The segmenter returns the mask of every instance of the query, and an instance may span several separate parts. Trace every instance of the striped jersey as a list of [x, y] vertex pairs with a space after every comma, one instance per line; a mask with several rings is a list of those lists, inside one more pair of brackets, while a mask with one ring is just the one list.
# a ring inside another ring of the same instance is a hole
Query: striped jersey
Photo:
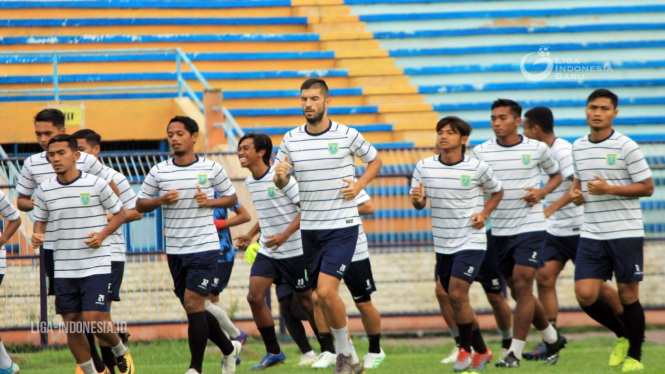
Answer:
[[[16, 221], [20, 218], [20, 214], [18, 210], [12, 205], [10, 199], [6, 196], [2, 190], [0, 190], [0, 220], [12, 221]], [[6, 274], [6, 251], [3, 245], [0, 249], [0, 274]], [[0, 230], [0, 237], [4, 233]]]
[[177, 190], [179, 194], [179, 201], [173, 205], [162, 205], [162, 210], [164, 218], [166, 244], [166, 253], [173, 255], [196, 253], [214, 250], [219, 251], [219, 240], [213, 218], [214, 207], [200, 207], [194, 198], [198, 185], [207, 195], [208, 199], [214, 198], [214, 190], [218, 191], [222, 197], [235, 195], [236, 191], [222, 166], [215, 162], [197, 156], [197, 160], [188, 165], [177, 165], [172, 158], [158, 164], [151, 169], [144, 182], [138, 195], [138, 199], [148, 199], [155, 198], [158, 194], [163, 195], [172, 190]]
[[471, 156], [487, 163], [494, 171], [497, 178], [503, 183], [504, 195], [498, 206], [491, 215], [492, 221], [492, 234], [498, 236], [512, 236], [528, 232], [545, 231], [546, 226], [542, 202], [529, 206], [526, 201], [521, 198], [528, 193], [524, 188], [540, 188], [540, 170], [549, 175], [559, 172], [559, 166], [547, 144], [521, 136], [521, 142], [510, 146], [499, 145], [496, 139], [491, 139], [473, 148]]
[[341, 189], [348, 185], [342, 179], [353, 178], [355, 173], [355, 155], [367, 164], [375, 159], [377, 151], [358, 131], [335, 122], [330, 121], [329, 128], [322, 133], [314, 134], [307, 133], [306, 124], [286, 133], [276, 157], [277, 162], [282, 162], [287, 154], [298, 180], [301, 203], [301, 230], [337, 229], [358, 225], [360, 220], [355, 202], [344, 200]]
[[[547, 205], [551, 205], [559, 199], [565, 194], [568, 194], [572, 184], [571, 178], [574, 174], [574, 170], [572, 154], [572, 144], [564, 139], [556, 138], [550, 148], [552, 155], [559, 165], [563, 180], [561, 184], [545, 198]], [[583, 206], [578, 206], [571, 202], [553, 213], [550, 217], [546, 219], [547, 231], [551, 235], [564, 237], [580, 235], [580, 231], [583, 219]]]
[[107, 211], [116, 214], [122, 209], [122, 204], [106, 181], [95, 176], [80, 172], [80, 177], [64, 185], [55, 177], [40, 184], [36, 192], [34, 208], [34, 221], [46, 222], [46, 232], [51, 234], [48, 240], [54, 250], [54, 278], [81, 278], [99, 274], [111, 274], [111, 236], [107, 237], [100, 248], [94, 249], [87, 246], [84, 242], [90, 239], [85, 236], [93, 232], [101, 232], [107, 225]]
[[502, 183], [496, 177], [491, 167], [486, 163], [465, 155], [462, 160], [454, 164], [446, 164], [441, 161], [439, 154], [422, 160], [417, 164], [413, 174], [412, 188], [417, 187], [423, 183], [425, 197], [430, 201], [435, 251], [441, 254], [452, 254], [464, 250], [486, 250], [487, 244], [485, 230], [473, 228], [472, 219], [473, 214], [482, 212], [484, 208], [483, 187], [490, 193], [498, 193], [502, 188]]
[[573, 145], [573, 155], [575, 170], [575, 178], [580, 180], [585, 201], [583, 205], [584, 209], [584, 221], [582, 227], [581, 237], [599, 240], [603, 240], [633, 237], [644, 237], [644, 232], [641, 209], [639, 198], [621, 197], [613, 195], [588, 195], [587, 181], [595, 181], [594, 174], [603, 178], [611, 185], [628, 186], [649, 179], [652, 175], [648, 165], [639, 147], [634, 141], [622, 134], [615, 131], [607, 138], [598, 142], [592, 142], [587, 135], [575, 141]]
[[[109, 173], [112, 179], [120, 192], [119, 198], [125, 210], [132, 210], [136, 209], [136, 203], [137, 197], [132, 187], [124, 175], [109, 167], [104, 166], [105, 170]], [[125, 262], [126, 245], [123, 230], [123, 225], [117, 231], [110, 235], [111, 241], [111, 258], [112, 262]]]
[[260, 247], [259, 253], [274, 259], [284, 259], [302, 255], [303, 251], [300, 230], [296, 230], [287, 240], [284, 244], [275, 250], [267, 249], [264, 244], [268, 240], [267, 237], [283, 233], [294, 220], [298, 213], [298, 205], [300, 201], [298, 183], [294, 178], [290, 178], [289, 182], [282, 191], [274, 185], [273, 178], [276, 172], [272, 165], [261, 178], [255, 179], [251, 174], [245, 181], [245, 185], [257, 210], [257, 216], [260, 229], [260, 235], [259, 239]]
[[[364, 231], [362, 222], [361, 220], [359, 227], [358, 238], [354, 254], [352, 260], [352, 262], [360, 261], [369, 258], [368, 244], [368, 240], [366, 235]], [[357, 206], [359, 206], [366, 202], [370, 201], [370, 197], [363, 188], [358, 195], [355, 200]]]

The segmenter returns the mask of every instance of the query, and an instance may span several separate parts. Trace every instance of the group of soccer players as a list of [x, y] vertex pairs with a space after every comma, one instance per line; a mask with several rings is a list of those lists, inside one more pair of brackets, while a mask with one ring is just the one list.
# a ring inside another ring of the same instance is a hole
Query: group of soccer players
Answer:
[[[567, 260], [575, 261], [575, 293], [583, 311], [618, 335], [608, 365], [628, 371], [642, 370], [641, 351], [646, 320], [639, 299], [639, 283], [643, 276], [643, 231], [639, 199], [654, 193], [651, 172], [637, 144], [611, 128], [617, 113], [618, 96], [602, 88], [589, 95], [586, 112], [590, 133], [572, 144], [554, 135], [553, 116], [547, 107], [532, 108], [522, 117], [522, 107], [512, 100], [500, 99], [492, 103], [491, 125], [496, 137], [466, 152], [472, 125], [457, 117], [445, 117], [436, 124], [436, 153], [416, 164], [409, 197], [415, 209], [424, 209], [430, 203], [436, 262], [436, 293], [443, 315], [458, 344], [445, 363], [454, 363], [454, 371], [481, 371], [494, 357], [484, 342], [468, 295], [474, 279], [482, 283], [504, 339], [496, 367], [517, 368], [522, 359], [542, 359], [554, 365], [567, 341], [555, 328], [558, 306], [554, 284]], [[165, 248], [175, 292], [187, 314], [191, 360], [187, 374], [200, 374], [208, 338], [222, 350], [222, 373], [234, 374], [247, 334], [236, 328], [217, 302], [230, 278], [235, 253], [228, 228], [251, 221], [251, 214], [238, 201], [235, 188], [221, 165], [196, 155], [193, 149], [199, 135], [198, 124], [189, 117], [175, 116], [166, 127], [173, 156], [151, 168], [137, 196], [124, 176], [98, 161], [102, 137], [88, 129], [65, 135], [63, 114], [56, 109], [45, 109], [34, 116], [35, 134], [44, 151], [25, 160], [17, 187], [19, 211], [34, 211], [33, 247], [41, 247], [49, 294], [55, 295], [56, 311], [71, 328], [66, 337], [80, 373], [90, 374], [118, 372], [134, 374], [134, 363], [126, 344], [128, 333], [114, 330], [110, 314], [111, 301], [119, 301], [126, 249], [121, 226], [161, 207], [164, 219]], [[286, 358], [277, 340], [273, 316], [265, 300], [272, 284], [276, 284], [283, 318], [303, 354], [299, 364], [322, 368], [335, 366], [334, 373], [357, 374], [379, 366], [386, 357], [380, 345], [380, 317], [370, 297], [376, 291], [360, 216], [374, 213], [374, 204], [364, 189], [383, 167], [379, 152], [356, 130], [330, 120], [326, 111], [332, 102], [325, 81], [313, 77], [301, 85], [300, 96], [305, 124], [286, 133], [272, 165], [273, 145], [268, 135], [253, 133], [241, 137], [238, 146], [239, 163], [251, 173], [244, 183], [256, 208], [257, 220], [248, 233], [235, 238], [237, 247], [253, 257], [247, 299], [267, 353], [251, 370], [260, 370], [284, 363]], [[361, 362], [348, 332], [346, 308], [338, 293], [343, 279], [360, 313], [371, 346]], [[20, 226], [20, 215], [0, 191], [0, 214], [9, 222], [0, 241], [3, 245]], [[522, 354], [531, 323], [541, 332], [544, 344]], [[305, 334], [303, 320], [307, 318], [320, 344], [322, 352], [316, 356]], [[19, 372], [0, 343], [0, 374]], [[517, 304], [513, 315], [502, 292], [506, 284]], [[355, 156], [368, 165], [363, 175], [356, 177]], [[605, 283], [615, 275], [619, 291]], [[82, 332], [74, 327], [77, 323], [90, 327]], [[534, 279], [538, 288], [538, 299], [533, 295]], [[485, 231], [486, 221], [491, 218], [491, 229]]]

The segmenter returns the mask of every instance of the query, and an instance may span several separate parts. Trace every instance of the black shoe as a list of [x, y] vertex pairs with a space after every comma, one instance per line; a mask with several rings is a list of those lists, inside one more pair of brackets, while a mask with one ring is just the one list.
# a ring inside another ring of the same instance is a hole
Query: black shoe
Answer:
[[557, 363], [559, 356], [559, 352], [564, 348], [567, 343], [566, 337], [558, 333], [557, 332], [558, 337], [557, 341], [552, 344], [545, 344], [547, 349], [547, 357], [543, 364], [548, 365], [554, 365]]
[[504, 359], [496, 363], [495, 366], [500, 368], [504, 368], [519, 367], [520, 363], [520, 360], [516, 358], [515, 354], [512, 351], [508, 353], [508, 354]]
[[126, 345], [128, 341], [130, 336], [131, 336], [129, 332], [124, 330], [120, 330], [117, 332], [123, 344]]

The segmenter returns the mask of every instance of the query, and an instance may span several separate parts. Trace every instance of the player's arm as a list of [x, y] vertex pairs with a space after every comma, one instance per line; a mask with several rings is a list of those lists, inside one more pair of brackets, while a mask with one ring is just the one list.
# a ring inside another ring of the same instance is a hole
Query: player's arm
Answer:
[[299, 211], [298, 213], [291, 223], [283, 233], [266, 237], [266, 241], [264, 243], [265, 247], [272, 250], [276, 250], [286, 242], [290, 236], [294, 233], [300, 228], [301, 218], [301, 214]]
[[0, 247], [7, 243], [10, 238], [15, 234], [21, 223], [21, 220], [20, 215], [17, 219], [10, 221], [5, 225], [4, 230], [4, 231], [0, 237]]
[[372, 200], [369, 200], [365, 202], [359, 205], [358, 204], [358, 209], [359, 215], [363, 216], [366, 215], [370, 215], [374, 213], [375, 209], [374, 205]]
[[34, 208], [34, 202], [31, 198], [30, 196], [24, 195], [19, 193], [18, 195], [17, 202], [17, 208], [21, 211], [25, 212], [29, 212], [33, 210]]
[[608, 184], [604, 178], [594, 175], [595, 181], [587, 181], [588, 194], [593, 195], [606, 195], [604, 194], [633, 198], [648, 197], [652, 195], [654, 191], [654, 186], [653, 179], [651, 178], [626, 186], [620, 186]]
[[231, 227], [240, 225], [250, 221], [251, 217], [249, 213], [245, 207], [239, 203], [235, 207], [235, 209], [231, 208], [231, 210], [236, 214], [232, 217], [227, 219], [215, 219], [214, 222], [217, 230], [223, 229], [227, 227]]
[[42, 189], [38, 187], [34, 198], [33, 229], [33, 233], [31, 239], [31, 244], [34, 249], [38, 248], [44, 244], [46, 228], [50, 213], [48, 209], [48, 206], [44, 200]]
[[234, 191], [233, 195], [225, 196], [219, 196], [221, 197], [211, 199], [207, 198], [207, 194], [197, 185], [197, 192], [194, 197], [200, 207], [221, 208], [227, 208], [234, 207], [238, 202], [238, 198]]
[[279, 162], [275, 166], [275, 175], [273, 178], [274, 183], [277, 188], [282, 189], [286, 187], [290, 181], [292, 165], [289, 161], [289, 157], [288, 154], [284, 156], [284, 160]]
[[137, 212], [142, 213], [147, 213], [151, 212], [155, 210], [159, 207], [163, 205], [171, 205], [176, 204], [179, 200], [179, 194], [177, 190], [171, 190], [165, 194], [158, 197], [152, 198], [144, 198], [138, 197], [136, 204], [136, 208]]
[[143, 218], [143, 214], [139, 212], [135, 209], [134, 209], [125, 210], [126, 217], [124, 223], [127, 223], [140, 220]]
[[98, 232], [93, 232], [89, 233], [86, 237], [90, 239], [83, 242], [91, 248], [98, 248], [102, 246], [103, 242], [108, 236], [117, 231], [126, 220], [126, 214], [123, 208], [120, 206], [120, 210], [114, 214], [105, 227], [102, 231]]
[[33, 248], [37, 248], [44, 244], [46, 227], [46, 222], [42, 221], [35, 221], [33, 225], [33, 233], [31, 239], [31, 244]]
[[485, 222], [487, 219], [496, 208], [499, 204], [504, 194], [503, 187], [497, 192], [490, 193], [490, 197], [486, 199], [484, 203], [484, 208], [482, 212], [478, 213], [474, 213], [472, 216], [472, 223], [476, 229], [481, 229], [485, 226]]
[[584, 202], [584, 198], [583, 193], [581, 189], [582, 188], [580, 179], [574, 178], [573, 183], [573, 184], [570, 189], [569, 194], [573, 203], [578, 206], [582, 205]]
[[254, 237], [260, 233], [260, 228], [258, 220], [252, 227], [247, 234], [241, 235], [236, 238], [236, 246], [241, 250], [245, 250], [252, 242]]
[[521, 198], [527, 202], [527, 205], [531, 206], [537, 204], [541, 200], [548, 194], [555, 190], [562, 182], [563, 180], [562, 176], [560, 172], [556, 172], [555, 174], [550, 174], [548, 182], [541, 188], [525, 188], [525, 190], [529, 192]]
[[[547, 219], [555, 212], [572, 202], [572, 199], [570, 193], [564, 193], [561, 197], [551, 204], [544, 208], [544, 214]], [[574, 182], [574, 178], [572, 175], [568, 178]]]

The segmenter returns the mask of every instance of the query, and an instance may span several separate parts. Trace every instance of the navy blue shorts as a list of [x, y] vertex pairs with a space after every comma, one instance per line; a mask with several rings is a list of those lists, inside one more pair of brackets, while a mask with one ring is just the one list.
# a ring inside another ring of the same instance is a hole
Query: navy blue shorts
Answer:
[[487, 241], [487, 247], [483, 261], [475, 281], [481, 284], [486, 294], [487, 293], [502, 293], [505, 289], [505, 280], [501, 274], [498, 265], [499, 263], [495, 247], [489, 230], [486, 231]]
[[258, 253], [255, 261], [251, 268], [250, 277], [256, 276], [269, 278], [273, 278], [276, 283], [285, 283], [289, 286], [296, 292], [303, 292], [312, 288], [307, 280], [307, 274], [305, 261], [303, 256], [297, 256], [280, 260], [271, 258], [261, 253]]
[[291, 287], [288, 283], [284, 282], [278, 282], [276, 286], [276, 295], [279, 301], [280, 300], [281, 300], [292, 295], [293, 291]]
[[565, 264], [570, 259], [574, 264], [579, 243], [580, 237], [579, 235], [573, 236], [565, 236], [561, 237], [546, 233], [542, 255], [541, 257], [544, 262], [555, 261], [560, 261]]
[[108, 285], [112, 274], [108, 274], [92, 275], [87, 277], [79, 278], [56, 278], [54, 283], [56, 299], [55, 304], [57, 314], [64, 315], [89, 311], [98, 311], [107, 312], [110, 310], [107, 302], [108, 292]]
[[513, 270], [515, 265], [519, 265], [538, 269], [544, 266], [541, 256], [545, 231], [531, 232], [508, 236], [501, 236], [491, 235], [493, 243], [492, 244], [496, 250], [498, 258], [499, 270], [505, 279], [512, 277]]
[[116, 302], [121, 300], [120, 295], [120, 290], [123, 279], [124, 274], [125, 262], [111, 262], [111, 274], [110, 281], [108, 286], [109, 300], [112, 301], [116, 301]]
[[42, 245], [41, 249], [44, 253], [44, 265], [46, 276], [47, 291], [47, 295], [55, 295], [54, 268], [54, 250], [45, 250]]
[[224, 289], [228, 286], [234, 265], [235, 257], [232, 258], [230, 262], [228, 261], [221, 262], [223, 256], [220, 256], [216, 266], [216, 268], [210, 293], [216, 296], [223, 292]]
[[183, 304], [185, 291], [189, 290], [198, 294], [206, 297], [210, 294], [219, 255], [219, 249], [197, 253], [178, 255], [167, 255], [168, 264], [174, 283], [174, 292]]
[[605, 240], [597, 240], [586, 238], [581, 238], [577, 252], [575, 274], [575, 280], [590, 279], [597, 279], [608, 280], [612, 279], [612, 273], [614, 273], [617, 283], [631, 283], [638, 282], [643, 280], [643, 253], [644, 237], [638, 238], [628, 238]]
[[485, 251], [479, 250], [463, 250], [453, 254], [436, 254], [436, 267], [438, 270], [439, 280], [447, 294], [451, 276], [460, 279], [472, 284], [478, 274], [485, 255]]
[[361, 303], [370, 301], [372, 292], [377, 291], [373, 277], [370, 260], [369, 258], [363, 260], [352, 262], [351, 263], [343, 279], [346, 286], [353, 298], [355, 303]]
[[323, 273], [341, 280], [344, 276], [351, 262], [356, 246], [359, 230], [357, 225], [340, 229], [322, 230], [301, 230], [301, 234], [305, 261], [306, 261], [308, 278], [312, 289], [315, 289], [318, 282], [319, 272]]

